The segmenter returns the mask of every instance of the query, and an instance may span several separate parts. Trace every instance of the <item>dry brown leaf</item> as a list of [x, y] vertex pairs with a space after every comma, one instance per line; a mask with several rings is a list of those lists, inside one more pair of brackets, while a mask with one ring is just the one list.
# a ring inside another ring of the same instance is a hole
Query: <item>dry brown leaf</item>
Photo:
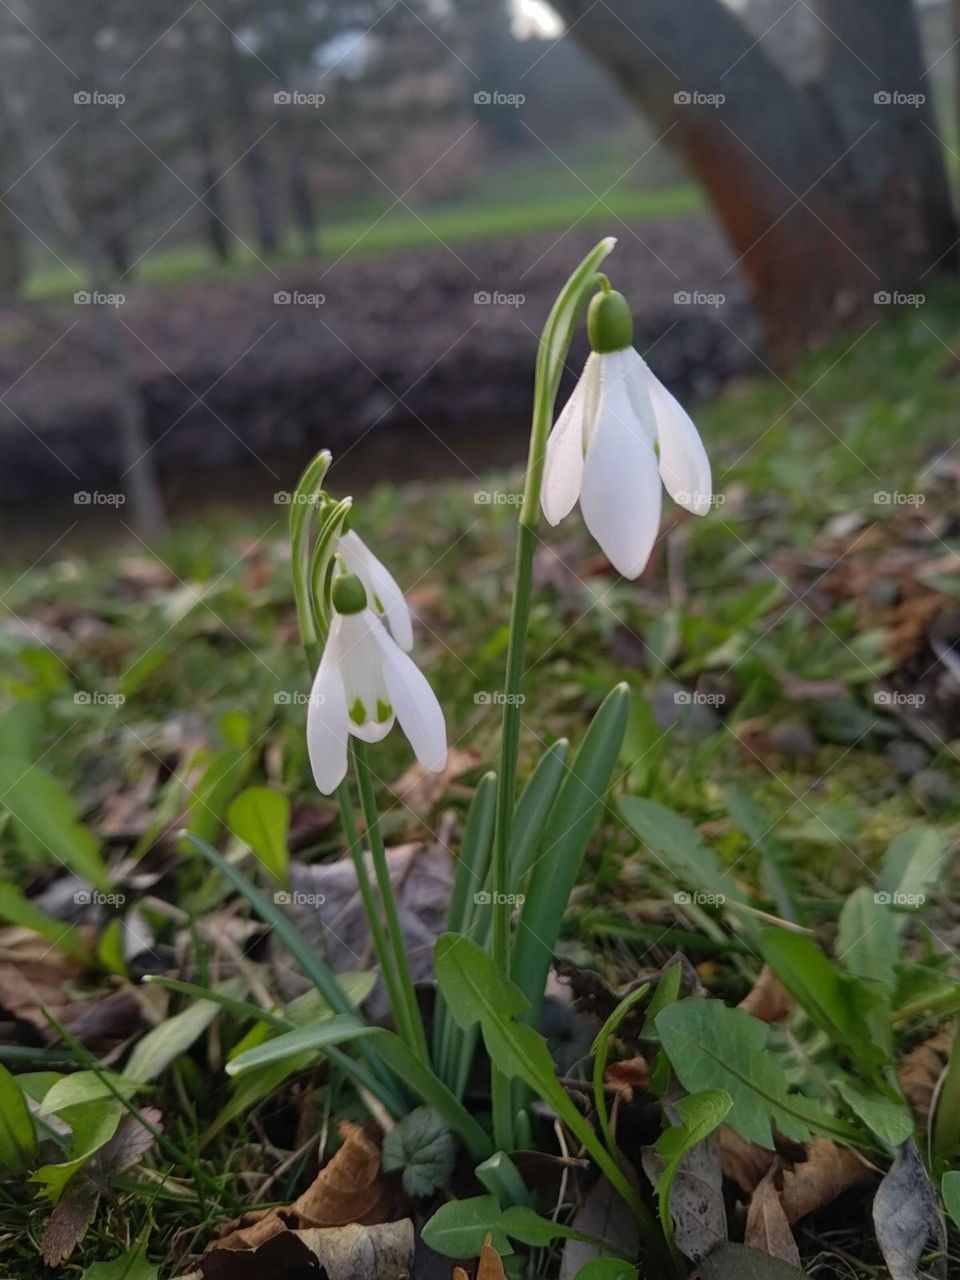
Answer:
[[641, 1054], [632, 1058], [609, 1064], [605, 1074], [605, 1084], [616, 1090], [626, 1103], [632, 1101], [636, 1092], [644, 1092], [649, 1088], [650, 1072], [648, 1063]]
[[807, 1161], [783, 1172], [782, 1203], [788, 1222], [793, 1225], [812, 1212], [832, 1202], [847, 1190], [874, 1177], [874, 1171], [850, 1148], [840, 1146], [823, 1137], [816, 1137], [810, 1145]]
[[101, 1192], [93, 1180], [81, 1169], [68, 1181], [58, 1202], [49, 1214], [41, 1243], [41, 1254], [47, 1266], [58, 1266], [69, 1257], [75, 1247], [83, 1238], [95, 1218]]
[[948, 1024], [940, 1029], [935, 1035], [906, 1054], [899, 1064], [897, 1071], [899, 1082], [919, 1124], [925, 1128], [929, 1120], [931, 1106], [938, 1082], [947, 1064], [955, 1034], [955, 1024]]
[[746, 1194], [751, 1194], [768, 1171], [774, 1158], [775, 1153], [748, 1142], [728, 1126], [723, 1126], [719, 1131], [719, 1145], [721, 1166], [724, 1176], [732, 1181]]
[[471, 1280], [467, 1273], [463, 1268], [455, 1267], [453, 1273], [452, 1280]]
[[739, 1007], [761, 1021], [771, 1023], [782, 1021], [789, 1015], [793, 1008], [793, 1000], [769, 966], [764, 965], [753, 987], [746, 997], [740, 1002]]
[[210, 1247], [223, 1250], [255, 1249], [278, 1234], [294, 1229], [380, 1224], [390, 1220], [396, 1207], [396, 1185], [380, 1176], [380, 1147], [357, 1125], [344, 1121], [338, 1125], [343, 1144], [305, 1192], [288, 1207], [252, 1212], [241, 1217], [224, 1236]]
[[507, 1280], [500, 1255], [493, 1247], [491, 1241], [492, 1237], [488, 1234], [482, 1247], [477, 1272], [476, 1280]]
[[392, 786], [393, 793], [401, 803], [419, 815], [433, 810], [444, 796], [450, 783], [477, 766], [483, 758], [479, 752], [458, 747], [450, 747], [444, 769], [439, 773], [427, 771], [417, 763], [410, 766]]
[[217, 1247], [203, 1255], [198, 1270], [182, 1280], [296, 1280], [307, 1274], [325, 1276], [329, 1280], [408, 1280], [412, 1270], [414, 1247], [414, 1228], [409, 1219], [368, 1226], [355, 1224], [321, 1229], [283, 1230], [251, 1251]]
[[790, 1265], [800, 1267], [800, 1254], [774, 1180], [778, 1172], [775, 1165], [761, 1181], [754, 1192], [749, 1206], [744, 1239], [745, 1244]]

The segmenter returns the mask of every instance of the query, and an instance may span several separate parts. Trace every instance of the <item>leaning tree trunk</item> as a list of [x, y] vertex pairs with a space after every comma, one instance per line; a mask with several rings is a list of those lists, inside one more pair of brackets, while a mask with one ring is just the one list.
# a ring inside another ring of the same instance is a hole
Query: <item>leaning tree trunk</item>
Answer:
[[893, 244], [900, 250], [892, 264], [905, 274], [898, 280], [887, 280], [889, 285], [911, 290], [939, 263], [955, 264], [956, 224], [923, 55], [916, 13], [912, 0], [818, 0], [824, 50], [823, 75], [818, 88], [828, 106], [840, 138], [851, 148], [849, 169], [856, 188], [851, 196], [863, 206], [879, 257]]
[[[606, 69], [681, 155], [707, 192], [734, 248], [733, 260], [746, 276], [775, 351], [785, 352], [830, 329], [843, 318], [871, 303], [876, 292], [918, 279], [917, 257], [911, 244], [874, 234], [867, 195], [860, 189], [852, 156], [859, 144], [825, 119], [827, 112], [801, 87], [788, 81], [732, 11], [720, 0], [610, 0], [599, 6], [588, 0], [553, 0], [576, 40]], [[862, 0], [837, 0], [859, 9]]]

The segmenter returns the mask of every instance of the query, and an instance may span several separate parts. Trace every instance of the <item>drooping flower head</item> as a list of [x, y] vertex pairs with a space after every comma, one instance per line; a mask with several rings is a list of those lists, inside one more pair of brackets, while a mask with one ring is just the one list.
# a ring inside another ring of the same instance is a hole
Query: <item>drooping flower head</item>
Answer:
[[592, 349], [580, 378], [556, 421], [548, 440], [540, 502], [547, 521], [556, 526], [579, 501], [586, 525], [616, 569], [626, 578], [636, 578], [646, 566], [660, 527], [661, 483], [677, 503], [697, 515], [705, 515], [711, 506], [712, 488], [710, 465], [695, 425], [671, 393], [661, 384], [632, 345], [633, 321], [627, 300], [604, 283], [603, 290], [592, 299], [588, 313], [588, 335]]
[[368, 602], [374, 612], [385, 620], [394, 639], [403, 651], [408, 652], [413, 648], [413, 631], [409, 610], [401, 588], [383, 564], [369, 549], [359, 536], [351, 530], [346, 530], [340, 534], [336, 547], [336, 552], [342, 571], [357, 576], [366, 590]]
[[369, 605], [368, 590], [358, 574], [344, 571], [335, 577], [332, 588], [332, 617], [325, 647], [311, 692], [307, 720], [308, 753], [317, 787], [324, 795], [334, 792], [346, 774], [349, 735], [370, 743], [382, 740], [398, 720], [423, 768], [439, 773], [446, 763], [446, 733], [442, 710], [425, 676], [391, 636]]

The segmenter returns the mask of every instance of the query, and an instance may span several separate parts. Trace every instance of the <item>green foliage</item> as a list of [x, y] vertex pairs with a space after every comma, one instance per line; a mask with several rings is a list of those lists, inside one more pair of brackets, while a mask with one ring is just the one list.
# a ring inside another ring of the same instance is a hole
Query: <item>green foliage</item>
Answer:
[[733, 1104], [726, 1121], [745, 1141], [754, 1142], [770, 1151], [774, 1149], [771, 1126], [797, 1141], [807, 1141], [814, 1130], [841, 1141], [856, 1141], [860, 1134], [829, 1114], [818, 1102], [789, 1092], [783, 1069], [767, 1047], [769, 1028], [743, 1010], [731, 1008], [718, 1001], [692, 998], [671, 1004], [657, 1015], [656, 1027], [675, 1074], [689, 1093], [721, 1089], [730, 1095]]
[[712, 1134], [726, 1119], [733, 1105], [730, 1094], [722, 1090], [707, 1090], [680, 1098], [675, 1105], [680, 1124], [666, 1126], [655, 1144], [657, 1152], [665, 1162], [663, 1170], [657, 1178], [654, 1188], [658, 1201], [661, 1224], [669, 1242], [673, 1237], [672, 1219], [670, 1209], [670, 1196], [681, 1162], [686, 1154]]
[[158, 1268], [147, 1260], [141, 1246], [136, 1246], [110, 1262], [96, 1262], [84, 1271], [81, 1280], [157, 1280]]
[[382, 1168], [387, 1173], [402, 1172], [402, 1182], [406, 1193], [416, 1199], [431, 1195], [447, 1183], [453, 1171], [457, 1147], [454, 1137], [439, 1113], [427, 1107], [420, 1107], [403, 1117], [385, 1137], [382, 1148]]
[[4, 1066], [0, 1065], [0, 1163], [16, 1175], [22, 1175], [28, 1172], [35, 1161], [37, 1148], [36, 1133], [26, 1100], [14, 1077]]
[[20, 756], [2, 755], [0, 759], [0, 804], [11, 813], [21, 846], [39, 861], [64, 864], [76, 875], [104, 893], [109, 893], [112, 887], [101, 854], [98, 842], [80, 820], [78, 807], [69, 793], [37, 763], [24, 761]]
[[378, 1029], [347, 1015], [338, 1015], [316, 1025], [304, 1027], [278, 1035], [232, 1059], [226, 1069], [229, 1075], [239, 1075], [246, 1071], [301, 1055], [307, 1051], [320, 1054], [329, 1047], [377, 1034]]
[[232, 801], [227, 812], [227, 821], [231, 830], [250, 847], [272, 877], [283, 886], [288, 884], [288, 861], [287, 838], [290, 816], [290, 803], [286, 796], [268, 787], [252, 786], [244, 790]]

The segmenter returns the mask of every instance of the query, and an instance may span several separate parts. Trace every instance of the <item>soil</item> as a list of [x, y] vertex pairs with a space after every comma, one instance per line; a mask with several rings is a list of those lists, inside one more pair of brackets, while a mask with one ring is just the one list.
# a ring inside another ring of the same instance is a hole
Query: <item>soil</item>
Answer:
[[[303, 263], [236, 281], [206, 281], [176, 288], [137, 286], [109, 314], [145, 408], [154, 461], [166, 488], [182, 479], [212, 497], [228, 476], [250, 471], [249, 483], [267, 493], [289, 487], [296, 465], [324, 444], [341, 453], [364, 437], [363, 480], [429, 473], [468, 474], [519, 459], [524, 449], [537, 335], [560, 282], [598, 238], [596, 228], [577, 228], [561, 236], [545, 233], [396, 255]], [[87, 303], [25, 318], [23, 311], [0, 318], [0, 378], [9, 412], [1, 422], [0, 502], [11, 508], [86, 491], [120, 488], [114, 375], [98, 350], [95, 306]], [[636, 344], [662, 379], [684, 399], [708, 396], [732, 376], [757, 368], [760, 340], [740, 278], [726, 272], [733, 254], [708, 218], [686, 217], [613, 229], [621, 240], [612, 263], [616, 285], [631, 297], [637, 321]], [[680, 291], [724, 294], [723, 304], [674, 302]], [[582, 365], [583, 345], [571, 352], [571, 370]]]

